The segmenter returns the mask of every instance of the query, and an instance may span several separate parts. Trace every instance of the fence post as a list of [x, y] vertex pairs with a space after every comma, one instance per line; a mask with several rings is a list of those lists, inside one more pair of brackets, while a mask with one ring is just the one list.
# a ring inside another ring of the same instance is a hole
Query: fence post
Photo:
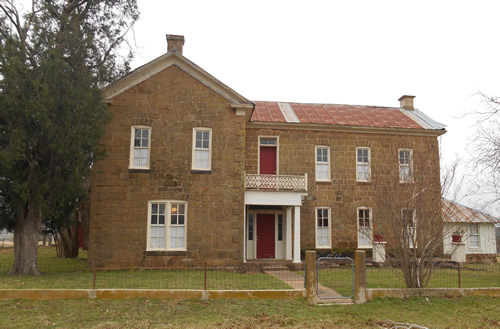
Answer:
[[207, 264], [205, 261], [204, 266], [204, 290], [207, 290]]
[[306, 251], [305, 255], [306, 267], [305, 280], [306, 296], [309, 303], [315, 304], [316, 298], [316, 280], [317, 276], [316, 261], [316, 251]]
[[362, 250], [355, 250], [355, 276], [354, 289], [355, 287], [354, 296], [354, 302], [357, 304], [366, 303], [366, 252]]
[[97, 289], [96, 288], [96, 266], [95, 261], [91, 263], [94, 265], [92, 266], [93, 270], [93, 290]]
[[460, 270], [461, 264], [460, 262], [457, 263], [458, 275], [458, 288], [461, 288], [461, 274]]

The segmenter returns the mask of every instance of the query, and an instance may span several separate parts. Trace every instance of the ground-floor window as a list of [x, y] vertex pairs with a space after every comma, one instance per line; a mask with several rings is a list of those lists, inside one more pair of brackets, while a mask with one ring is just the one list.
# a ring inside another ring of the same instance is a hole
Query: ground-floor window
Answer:
[[371, 209], [364, 207], [358, 207], [357, 210], [358, 232], [358, 248], [372, 248], [372, 228]]
[[147, 250], [186, 250], [186, 236], [187, 214], [187, 202], [183, 201], [158, 200], [156, 201], [150, 201], [148, 209], [148, 225]]
[[316, 209], [316, 248], [329, 248], [331, 247], [330, 212], [330, 208], [325, 208], [321, 207]]
[[476, 222], [476, 224], [470, 224], [469, 229], [470, 229], [469, 240], [469, 247], [474, 248], [479, 248], [480, 244], [479, 243], [479, 226]]
[[406, 232], [403, 232], [403, 236], [406, 241], [403, 245], [409, 248], [414, 248], [415, 243], [413, 242], [416, 240], [415, 219], [415, 210], [413, 209], [402, 209], [402, 221], [406, 227]]

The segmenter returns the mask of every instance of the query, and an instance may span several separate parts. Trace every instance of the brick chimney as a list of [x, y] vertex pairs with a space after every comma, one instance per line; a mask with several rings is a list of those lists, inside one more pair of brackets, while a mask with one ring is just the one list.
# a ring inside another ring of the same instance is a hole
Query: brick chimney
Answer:
[[184, 36], [178, 35], [176, 35], [166, 34], [166, 38], [168, 46], [168, 52], [175, 51], [176, 51], [182, 55], [184, 42]]
[[413, 100], [415, 97], [416, 96], [403, 95], [398, 99], [400, 102], [400, 107], [409, 110], [414, 110]]

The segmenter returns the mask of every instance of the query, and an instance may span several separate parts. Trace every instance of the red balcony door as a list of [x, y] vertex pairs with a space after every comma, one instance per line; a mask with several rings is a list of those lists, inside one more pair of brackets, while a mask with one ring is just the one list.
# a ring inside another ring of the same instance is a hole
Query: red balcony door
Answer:
[[275, 258], [275, 214], [257, 214], [257, 258]]
[[265, 174], [276, 175], [277, 173], [277, 151], [275, 146], [261, 146], [260, 149], [260, 174]]

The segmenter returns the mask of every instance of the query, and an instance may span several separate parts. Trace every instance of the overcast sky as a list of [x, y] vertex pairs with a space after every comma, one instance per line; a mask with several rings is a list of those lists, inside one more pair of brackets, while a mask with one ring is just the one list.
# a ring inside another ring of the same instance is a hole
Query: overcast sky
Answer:
[[462, 118], [463, 114], [479, 109], [481, 99], [476, 93], [498, 94], [500, 71], [500, 1], [238, 1], [166, 1], [138, 0], [141, 17], [135, 28], [136, 56], [132, 67], [139, 66], [165, 53], [167, 48], [165, 34], [185, 35], [184, 55], [223, 82], [250, 100], [397, 106], [399, 97], [404, 94], [415, 95], [415, 106], [437, 121], [446, 124], [448, 132], [441, 139], [444, 163], [450, 163], [458, 153], [463, 158], [467, 157], [466, 145], [475, 128], [470, 117]]

